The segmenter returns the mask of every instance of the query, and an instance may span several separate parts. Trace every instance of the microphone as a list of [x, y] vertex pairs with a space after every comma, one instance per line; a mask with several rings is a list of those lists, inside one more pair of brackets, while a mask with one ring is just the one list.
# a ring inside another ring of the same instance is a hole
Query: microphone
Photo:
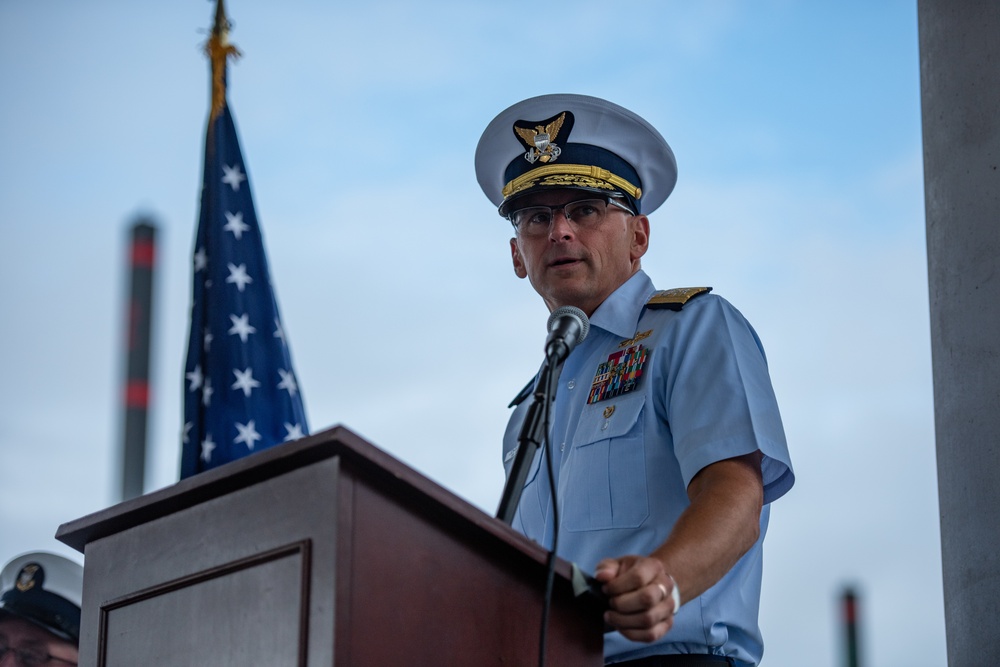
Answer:
[[548, 336], [545, 345], [545, 354], [550, 363], [560, 363], [567, 357], [573, 348], [585, 339], [589, 331], [590, 326], [588, 317], [581, 309], [571, 306], [562, 306], [551, 313], [547, 323]]

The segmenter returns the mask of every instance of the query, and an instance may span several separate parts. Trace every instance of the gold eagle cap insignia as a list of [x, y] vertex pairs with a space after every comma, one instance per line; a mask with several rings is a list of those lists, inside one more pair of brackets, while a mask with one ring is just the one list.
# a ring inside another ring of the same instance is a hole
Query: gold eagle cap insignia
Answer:
[[560, 155], [561, 149], [555, 142], [566, 122], [569, 112], [565, 111], [550, 119], [535, 123], [520, 121], [512, 127], [517, 136], [528, 149], [524, 156], [527, 161], [532, 163], [539, 161], [543, 163], [554, 162]]
[[16, 586], [17, 590], [24, 592], [33, 588], [36, 583], [36, 575], [41, 569], [40, 565], [32, 563], [23, 567], [18, 574], [16, 582]]
[[515, 126], [515, 131], [524, 141], [529, 146], [533, 145], [537, 147], [538, 137], [544, 137], [544, 141], [551, 142], [555, 141], [565, 121], [566, 116], [566, 112], [563, 112], [548, 124], [544, 125], [539, 124], [532, 128], [519, 127]]

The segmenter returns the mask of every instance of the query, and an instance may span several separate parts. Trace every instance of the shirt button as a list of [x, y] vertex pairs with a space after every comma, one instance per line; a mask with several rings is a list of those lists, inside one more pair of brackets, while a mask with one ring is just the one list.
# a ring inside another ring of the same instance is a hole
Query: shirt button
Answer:
[[565, 450], [566, 444], [564, 441], [560, 446], [560, 451], [562, 452]]
[[575, 385], [575, 380], [569, 380], [569, 382], [567, 384], [568, 389], [570, 390], [574, 389]]

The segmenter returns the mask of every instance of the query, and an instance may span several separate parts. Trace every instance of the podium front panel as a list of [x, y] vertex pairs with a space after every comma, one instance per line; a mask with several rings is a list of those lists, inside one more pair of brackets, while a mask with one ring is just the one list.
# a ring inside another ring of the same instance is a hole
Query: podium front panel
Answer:
[[[167, 583], [104, 606], [101, 621], [101, 635], [104, 645], [104, 664], [110, 667], [133, 667], [137, 664], [151, 664], [154, 655], [156, 667], [189, 667], [193, 665], [257, 664], [268, 665], [305, 665], [305, 652], [302, 640], [309, 620], [305, 603], [309, 592], [302, 587], [308, 571], [308, 542], [177, 581]], [[170, 619], [169, 628], [164, 627], [164, 619]]]
[[[86, 548], [84, 602], [81, 654], [96, 654], [98, 667], [265, 664], [292, 667], [332, 664], [333, 644], [336, 517], [337, 458], [330, 458], [184, 509], [89, 543]], [[96, 616], [85, 612], [90, 605], [100, 610]], [[96, 642], [92, 650], [88, 646], [91, 637]]]

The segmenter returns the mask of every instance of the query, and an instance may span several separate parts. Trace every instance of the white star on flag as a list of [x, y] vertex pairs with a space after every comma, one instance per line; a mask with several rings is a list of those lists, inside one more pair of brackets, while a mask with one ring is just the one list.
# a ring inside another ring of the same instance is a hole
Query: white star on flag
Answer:
[[202, 401], [204, 406], [209, 406], [211, 401], [211, 397], [215, 390], [211, 386], [211, 378], [206, 378], [202, 392]]
[[227, 211], [224, 216], [227, 218], [227, 224], [223, 226], [223, 230], [232, 232], [237, 240], [241, 240], [243, 232], [247, 231], [251, 228], [243, 221], [243, 215], [241, 211], [234, 214]]
[[205, 461], [206, 463], [210, 461], [212, 452], [217, 446], [212, 439], [211, 434], [207, 434], [205, 439], [201, 443], [201, 459]]
[[247, 274], [246, 265], [241, 263], [238, 267], [232, 263], [228, 263], [230, 274], [226, 280], [227, 283], [235, 283], [239, 291], [243, 292], [247, 284], [252, 283], [253, 279]]
[[300, 424], [295, 424], [293, 425], [286, 422], [284, 426], [287, 432], [284, 442], [295, 440], [305, 437]]
[[253, 378], [252, 368], [248, 367], [242, 372], [237, 369], [233, 369], [233, 373], [236, 375], [237, 381], [232, 385], [232, 389], [242, 389], [247, 398], [251, 395], [252, 389], [260, 386], [260, 382]]
[[238, 335], [243, 343], [246, 343], [249, 335], [256, 332], [256, 328], [249, 324], [249, 314], [244, 314], [238, 317], [236, 315], [230, 314], [230, 318], [233, 324], [232, 328], [230, 328], [228, 332], [230, 335], [234, 334]]
[[188, 391], [194, 391], [202, 386], [203, 380], [204, 380], [200, 366], [199, 364], [191, 371], [186, 374], [186, 378], [192, 382]]
[[288, 390], [289, 394], [294, 396], [297, 391], [297, 384], [293, 373], [282, 369], [278, 369], [278, 372], [281, 377], [281, 381], [277, 385], [277, 389], [284, 389]]
[[193, 422], [187, 422], [183, 425], [182, 436], [182, 443], [186, 445], [189, 441], [190, 432], [193, 426]]
[[280, 320], [276, 319], [274, 320], [275, 324], [275, 330], [273, 336], [280, 339], [285, 344], [285, 334], [282, 326]]
[[250, 420], [247, 424], [235, 423], [236, 427], [240, 434], [234, 439], [234, 443], [244, 442], [250, 450], [254, 449], [255, 441], [263, 438], [255, 429], [255, 420]]
[[231, 186], [233, 191], [239, 191], [241, 183], [246, 180], [246, 176], [241, 172], [240, 165], [237, 164], [232, 166], [222, 165], [224, 173], [222, 180], [222, 182]]
[[195, 273], [202, 270], [207, 267], [207, 255], [203, 247], [198, 249], [194, 255], [194, 265], [193, 269]]

